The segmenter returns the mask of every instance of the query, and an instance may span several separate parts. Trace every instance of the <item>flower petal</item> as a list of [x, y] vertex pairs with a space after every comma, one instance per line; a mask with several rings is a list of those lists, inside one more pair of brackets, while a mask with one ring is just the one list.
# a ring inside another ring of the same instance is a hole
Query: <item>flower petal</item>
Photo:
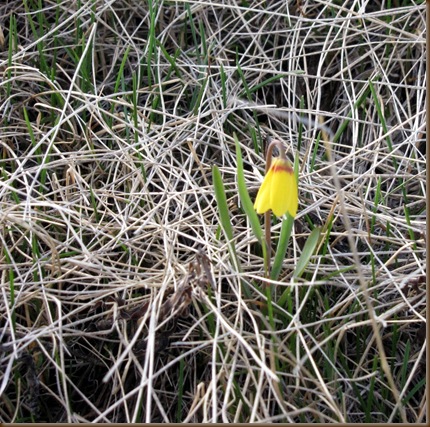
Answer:
[[270, 196], [272, 185], [271, 183], [273, 178], [273, 172], [272, 167], [266, 175], [263, 181], [257, 194], [254, 206], [255, 209], [258, 214], [262, 214], [271, 209], [270, 200]]
[[272, 181], [271, 200], [271, 208], [274, 214], [278, 217], [283, 216], [287, 211], [294, 218], [297, 212], [298, 199], [297, 190], [297, 186], [293, 170], [289, 164], [284, 160], [280, 159], [274, 166], [274, 177]]
[[296, 215], [298, 208], [298, 192], [297, 183], [293, 172], [288, 175], [288, 181], [285, 187], [284, 191], [286, 195], [286, 210], [294, 219]]
[[288, 161], [281, 158], [276, 158], [273, 161], [268, 173], [265, 177], [257, 195], [254, 205], [257, 213], [261, 214], [271, 209], [278, 218], [288, 212], [293, 218], [296, 216], [298, 207], [298, 194], [297, 185], [293, 170]]

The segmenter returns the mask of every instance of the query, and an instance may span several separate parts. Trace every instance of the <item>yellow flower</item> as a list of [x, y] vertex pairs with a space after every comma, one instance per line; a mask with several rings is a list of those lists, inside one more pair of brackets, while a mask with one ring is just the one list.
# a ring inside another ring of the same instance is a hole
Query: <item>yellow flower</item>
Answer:
[[259, 215], [271, 209], [278, 218], [288, 212], [293, 218], [296, 216], [298, 207], [298, 193], [297, 184], [292, 167], [287, 160], [277, 156], [272, 162], [269, 170], [265, 177], [257, 195], [254, 205], [254, 207]]

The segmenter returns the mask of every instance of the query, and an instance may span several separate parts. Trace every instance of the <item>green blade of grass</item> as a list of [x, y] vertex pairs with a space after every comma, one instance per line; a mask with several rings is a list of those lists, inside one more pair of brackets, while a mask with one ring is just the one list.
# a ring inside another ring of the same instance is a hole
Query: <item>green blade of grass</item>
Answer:
[[275, 255], [274, 257], [273, 264], [270, 274], [270, 278], [273, 280], [277, 280], [279, 276], [282, 267], [282, 263], [285, 257], [290, 237], [294, 219], [291, 215], [287, 213], [287, 218], [282, 221], [281, 231]]
[[[333, 138], [333, 143], [336, 143], [340, 138], [351, 120], [352, 115], [352, 111], [349, 111], [348, 115], [347, 113], [347, 118], [342, 122], [338, 128], [338, 129]], [[368, 86], [363, 92], [356, 102], [354, 104], [352, 108], [357, 109], [362, 105], [369, 95], [370, 89]]]
[[234, 134], [234, 138], [236, 147], [237, 167], [237, 181], [239, 197], [243, 208], [250, 222], [253, 233], [259, 242], [262, 248], [265, 267], [267, 271], [267, 257], [268, 255], [264, 236], [257, 213], [256, 213], [252, 202], [247, 191], [245, 179], [244, 177], [243, 162], [240, 145], [239, 141], [236, 134]]
[[[382, 107], [372, 81], [369, 81], [369, 87], [375, 106], [384, 134], [386, 134], [386, 140], [388, 148], [390, 153], [393, 151], [393, 148], [391, 139], [389, 135], [388, 128], [385, 120], [385, 116], [382, 110]], [[392, 158], [395, 169], [397, 170], [397, 162], [394, 156], [393, 158]]]
[[404, 401], [405, 406], [414, 395], [418, 390], [419, 392], [421, 388], [425, 389], [426, 382], [426, 378], [422, 378], [411, 390], [406, 396], [403, 401]]
[[295, 270], [293, 274], [293, 278], [300, 278], [309, 262], [311, 257], [314, 253], [319, 241], [321, 233], [321, 227], [315, 227], [310, 234], [306, 242], [301, 255], [299, 259]]
[[[375, 374], [374, 376], [373, 374], [370, 380], [369, 391], [367, 394], [367, 400], [365, 408], [365, 422], [367, 423], [371, 423], [372, 419], [372, 411], [374, 404], [375, 395], [374, 394], [374, 390], [376, 378]], [[376, 372], [378, 367], [378, 359], [375, 355], [373, 362], [372, 369], [372, 374]]]
[[148, 0], [149, 20], [150, 20], [149, 27], [149, 31], [148, 46], [146, 58], [148, 86], [152, 87], [153, 82], [152, 81], [152, 59], [155, 55], [156, 37], [155, 24], [156, 26], [156, 11], [157, 9], [152, 0]]
[[[126, 51], [125, 49], [124, 55], [121, 62], [120, 67], [118, 71], [117, 79], [116, 79], [113, 93], [117, 93], [119, 89], [119, 87], [124, 78], [124, 70], [126, 62], [127, 61], [130, 50], [130, 46], [127, 46]], [[114, 105], [113, 107], [112, 111], [114, 109]]]
[[235, 266], [236, 271], [240, 271], [240, 266], [238, 261], [235, 247], [233, 239], [234, 237], [233, 229], [231, 224], [225, 191], [224, 185], [222, 179], [221, 174], [217, 166], [215, 164], [212, 169], [213, 175], [213, 181], [215, 193], [215, 197], [217, 202], [218, 209], [220, 217], [221, 226], [225, 234], [229, 249], [232, 261]]
[[195, 24], [195, 22], [193, 18], [191, 8], [189, 4], [185, 2], [185, 7], [189, 21], [189, 28], [191, 31], [191, 33], [193, 41], [193, 46], [195, 46], [196, 62], [201, 65], [201, 58], [199, 48], [200, 44], [198, 43], [197, 36], [197, 30]]
[[226, 85], [227, 79], [223, 65], [221, 63], [220, 67], [220, 71], [221, 87], [222, 99], [223, 103], [223, 107], [224, 109], [227, 108], [227, 89]]
[[193, 98], [191, 101], [190, 105], [192, 109], [194, 115], [197, 115], [201, 106], [201, 102], [209, 80], [209, 79], [208, 75], [203, 81], [200, 87], [200, 89], [196, 89], [193, 94]]
[[165, 80], [168, 80], [170, 75], [173, 70], [179, 79], [183, 79], [181, 70], [177, 65], [177, 59], [181, 53], [181, 51], [178, 47], [175, 51], [173, 56], [170, 55], [167, 50], [165, 46], [157, 39], [155, 41], [157, 45], [157, 48], [159, 48], [163, 54], [164, 56], [171, 66], [171, 68], [169, 71]]
[[400, 375], [400, 380], [401, 388], [403, 389], [405, 385], [407, 379], [408, 365], [410, 361], [410, 357], [411, 343], [409, 339], [406, 343], [404, 352], [403, 361], [401, 368]]
[[12, 63], [13, 52], [16, 51], [18, 45], [17, 38], [17, 30], [16, 19], [13, 13], [10, 17], [9, 36], [8, 57], [7, 78], [6, 91], [7, 99], [10, 99], [12, 84], [11, 86], [12, 67], [11, 69]]
[[319, 132], [315, 141], [314, 149], [312, 155], [310, 167], [310, 171], [313, 172], [314, 170], [315, 163], [318, 150], [321, 137], [321, 132]]
[[11, 318], [13, 331], [16, 331], [16, 324], [15, 301], [15, 275], [14, 270], [12, 267], [12, 263], [10, 255], [8, 250], [5, 246], [3, 249], [3, 253], [6, 260], [6, 263], [10, 266], [9, 269], [9, 280], [10, 302]]
[[[284, 74], [278, 74], [273, 76], [250, 88], [247, 87], [247, 92], [245, 93], [249, 94], [253, 93], [272, 83], [285, 77]], [[243, 73], [241, 69], [241, 71], [243, 77]]]
[[183, 403], [184, 378], [184, 371], [185, 363], [184, 358], [181, 357], [179, 361], [179, 371], [178, 386], [177, 403], [176, 422], [180, 423], [182, 419]]
[[[233, 239], [234, 236], [229, 214], [223, 181], [218, 167], [214, 164], [213, 169], [213, 176], [215, 195], [220, 215], [221, 226], [226, 236], [231, 259], [237, 272], [241, 271], [239, 260], [236, 251]], [[247, 298], [251, 298], [251, 294], [247, 283], [242, 280], [242, 288]]]
[[[33, 147], [35, 147], [35, 156], [39, 165], [43, 166], [48, 164], [50, 159], [50, 149], [46, 154], [46, 156], [44, 160], [42, 152], [40, 145], [38, 146], [32, 126], [31, 122], [28, 115], [27, 109], [24, 106], [23, 111], [24, 119], [26, 124], [30, 139]], [[42, 191], [46, 181], [47, 171], [46, 167], [42, 167], [40, 173], [40, 191]]]
[[[243, 84], [244, 88], [243, 92], [240, 93], [241, 98], [242, 97], [246, 95], [246, 96], [249, 101], [253, 101], [251, 94], [251, 91], [247, 83], [246, 78], [243, 72], [238, 59], [237, 57], [237, 62], [236, 67], [237, 65], [237, 71]], [[238, 52], [237, 55], [235, 56], [238, 56]]]
[[[294, 279], [300, 278], [309, 262], [318, 244], [320, 238], [321, 232], [321, 227], [317, 227], [313, 229], [308, 238], [303, 249], [295, 270], [293, 274]], [[282, 307], [288, 302], [288, 308], [290, 311], [292, 302], [290, 296], [291, 292], [291, 288], [287, 287], [280, 297], [278, 301], [278, 305]]]
[[[258, 117], [257, 112], [254, 108], [252, 111], [254, 122], [249, 124], [249, 130], [253, 138], [254, 148], [257, 154], [262, 150], [258, 147], [256, 135], [258, 132], [259, 140], [262, 141]], [[247, 82], [244, 74], [240, 65], [238, 50], [236, 53], [236, 63], [237, 71], [242, 82], [244, 87], [243, 92], [238, 96], [242, 97], [246, 95], [246, 98], [251, 102], [253, 102], [252, 94]]]
[[[299, 120], [298, 137], [297, 145], [297, 149], [299, 152], [302, 144], [303, 134], [303, 122]], [[300, 101], [300, 107], [299, 105], [300, 111], [300, 118], [302, 118], [304, 114], [303, 113], [304, 107], [305, 105], [304, 96], [301, 96]]]

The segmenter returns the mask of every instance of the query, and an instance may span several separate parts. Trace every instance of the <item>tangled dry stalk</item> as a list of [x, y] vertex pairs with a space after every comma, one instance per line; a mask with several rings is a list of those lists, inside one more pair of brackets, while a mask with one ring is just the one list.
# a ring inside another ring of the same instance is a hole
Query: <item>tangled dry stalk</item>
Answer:
[[[378, 422], [425, 422], [425, 35], [424, 2], [394, 2], [390, 10], [378, 1], [172, 1], [100, 0], [69, 2], [12, 0], [0, 6], [0, 166], [0, 269], [1, 273], [0, 422]], [[275, 328], [265, 315], [266, 296], [259, 291], [264, 261], [237, 197], [234, 131], [240, 137], [251, 198], [262, 180], [264, 143], [269, 137], [283, 140], [291, 157], [297, 152], [300, 159], [300, 207], [281, 278], [274, 284]], [[220, 225], [212, 180], [212, 165], [217, 165], [223, 174], [240, 269], [232, 263]], [[324, 238], [299, 282], [292, 280], [292, 272], [313, 227], [323, 226]], [[275, 299], [289, 287], [292, 293], [287, 306], [278, 306]], [[317, 123], [323, 123], [333, 132], [325, 146]], [[244, 283], [253, 291], [250, 299], [242, 293]]]

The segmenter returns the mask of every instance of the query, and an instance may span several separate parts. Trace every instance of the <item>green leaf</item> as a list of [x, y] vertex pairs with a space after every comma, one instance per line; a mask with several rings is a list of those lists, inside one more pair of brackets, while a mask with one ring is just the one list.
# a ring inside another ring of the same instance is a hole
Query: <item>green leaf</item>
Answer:
[[[234, 138], [236, 147], [237, 165], [237, 182], [240, 201], [243, 208], [250, 222], [253, 233], [259, 242], [262, 248], [265, 270], [265, 277], [267, 277], [268, 253], [264, 236], [257, 213], [255, 212], [253, 204], [249, 196], [246, 185], [244, 175], [242, 154], [239, 141], [236, 134], [234, 132]], [[247, 285], [243, 282], [245, 291], [249, 295], [249, 291]]]
[[[235, 267], [236, 271], [240, 272], [241, 270], [240, 264], [237, 255], [233, 239], [234, 235], [230, 219], [226, 196], [224, 186], [220, 172], [217, 166], [213, 165], [213, 179], [216, 199], [220, 215], [221, 227], [224, 232], [228, 242], [228, 247], [230, 252], [230, 256]], [[247, 298], [251, 298], [251, 293], [248, 284], [241, 280], [243, 290]]]
[[320, 238], [321, 232], [321, 227], [317, 227], [312, 230], [306, 242], [301, 255], [296, 266], [295, 272], [292, 277], [297, 278], [301, 277], [305, 269], [309, 262], [311, 257], [314, 253], [316, 247], [317, 247]]
[[228, 244], [232, 260], [236, 267], [239, 272], [239, 266], [233, 238], [234, 237], [233, 230], [230, 219], [225, 190], [220, 171], [215, 164], [212, 169], [213, 175], [213, 179], [215, 194], [216, 199], [220, 216], [221, 226], [225, 234]]
[[272, 280], [277, 280], [279, 276], [282, 267], [282, 263], [285, 257], [290, 237], [294, 219], [291, 215], [287, 213], [287, 217], [282, 222], [281, 231], [276, 251], [270, 276]]
[[[321, 227], [317, 227], [313, 229], [306, 242], [301, 255], [294, 271], [293, 276], [294, 279], [301, 277], [306, 267], [318, 244], [321, 233]], [[284, 307], [287, 302], [290, 311], [291, 306], [292, 302], [291, 297], [291, 287], [288, 286], [282, 294], [278, 301], [278, 306]]]
[[234, 136], [236, 146], [237, 166], [237, 182], [240, 201], [243, 208], [250, 222], [253, 232], [255, 236], [263, 247], [263, 251], [265, 254], [266, 250], [263, 232], [260, 223], [257, 213], [256, 213], [252, 202], [250, 198], [247, 190], [244, 176], [243, 163], [239, 140], [235, 133]]

